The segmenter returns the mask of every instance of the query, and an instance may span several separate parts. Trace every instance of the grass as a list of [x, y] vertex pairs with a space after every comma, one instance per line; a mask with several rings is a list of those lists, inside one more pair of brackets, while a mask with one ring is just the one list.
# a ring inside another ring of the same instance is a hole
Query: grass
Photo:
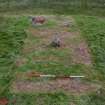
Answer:
[[25, 19], [23, 17], [22, 20], [20, 19], [19, 21], [15, 18], [6, 18], [0, 17], [1, 22], [0, 27], [1, 27], [0, 30], [0, 87], [1, 89], [0, 94], [2, 94], [8, 86], [13, 76], [13, 75], [10, 74], [14, 72], [15, 65], [14, 67], [14, 62], [16, 58], [16, 55], [20, 53], [20, 49], [22, 48], [23, 40], [26, 36], [25, 31], [24, 33], [24, 28], [27, 26], [27, 23], [18, 24], [18, 22], [23, 20]]
[[85, 105], [83, 104], [88, 105], [104, 105], [105, 103], [105, 99], [104, 98], [105, 94], [104, 90], [103, 93], [99, 94], [97, 93], [93, 93], [86, 95], [82, 95], [84, 96], [79, 97], [79, 101], [77, 101], [78, 105]]
[[29, 13], [36, 14], [34, 13], [42, 14], [46, 13], [47, 14], [84, 14], [95, 15], [99, 15], [103, 16], [105, 11], [104, 0], [93, 0], [95, 1], [89, 0], [66, 0], [66, 2], [63, 0], [39, 0], [41, 1], [35, 0], [30, 0], [32, 1], [25, 0], [21, 0], [21, 2], [18, 2], [18, 0], [1, 0], [0, 3], [0, 10], [3, 14], [3, 12], [10, 13], [18, 14], [21, 13], [21, 14], [27, 12], [25, 13]]
[[59, 92], [60, 93], [56, 93], [50, 94], [51, 93], [41, 94], [42, 93], [38, 94], [33, 95], [35, 94], [8, 94], [8, 97], [10, 101], [10, 104], [9, 105], [11, 105], [11, 102], [12, 104], [14, 99], [16, 104], [17, 105], [21, 105], [19, 104], [24, 105], [66, 105], [70, 104], [71, 105], [73, 104], [76, 105], [74, 104], [79, 105], [85, 105], [83, 104], [88, 105], [103, 105], [105, 104], [105, 100], [104, 98], [105, 94], [103, 93], [99, 95], [100, 94], [95, 93], [91, 93], [87, 95], [78, 96], [68, 95], [63, 94], [65, 93]]
[[91, 50], [92, 56], [94, 63], [94, 68], [100, 75], [101, 73], [101, 77], [100, 79], [104, 80], [105, 76], [105, 69], [104, 71], [105, 67], [105, 29], [104, 31], [105, 27], [105, 18], [94, 17], [88, 16], [75, 16], [76, 22], [77, 20], [78, 27], [79, 27], [84, 38], [86, 39]]
[[[89, 73], [83, 68], [87, 68], [82, 65], [68, 65], [67, 62], [63, 61], [65, 57], [67, 58], [68, 54], [68, 50], [62, 50], [50, 49], [49, 47], [48, 51], [39, 51], [31, 52], [28, 56], [27, 54], [22, 57], [27, 57], [28, 60], [27, 63], [18, 68], [16, 66], [14, 63], [17, 57], [22, 55], [21, 51], [24, 45], [24, 42], [27, 36], [27, 34], [25, 31], [29, 26], [30, 28], [30, 24], [27, 17], [8, 18], [0, 17], [1, 22], [0, 27], [0, 77], [2, 77], [0, 80], [0, 97], [7, 97], [10, 101], [9, 105], [12, 105], [13, 100], [16, 100], [16, 105], [68, 105], [73, 103], [77, 105], [104, 105], [105, 103], [105, 98], [104, 100], [105, 95], [104, 90], [101, 91], [101, 95], [96, 92], [87, 94], [79, 95], [74, 95], [68, 94], [70, 95], [61, 92], [57, 93], [58, 92], [54, 93], [50, 94], [51, 93], [41, 94], [20, 94], [10, 93], [9, 89], [11, 81], [12, 81], [14, 72], [24, 72], [34, 70], [46, 73], [56, 74], [60, 74], [64, 73], [66, 75], [73, 74], [71, 75], [79, 74], [83, 74], [95, 76], [90, 72], [92, 71], [88, 71]], [[93, 58], [94, 64], [94, 69], [98, 74], [96, 80], [98, 78], [104, 81], [104, 58], [103, 54], [104, 56], [104, 31], [105, 25], [104, 18], [86, 16], [82, 16], [78, 15], [74, 17], [79, 27], [82, 35], [87, 41], [91, 50]], [[39, 57], [43, 59], [43, 57], [47, 57], [48, 56], [52, 56], [56, 58], [62, 58], [63, 60], [53, 62], [49, 60], [44, 61], [42, 60], [37, 61], [33, 61], [33, 57]], [[42, 39], [38, 38], [34, 39], [35, 38], [31, 37], [32, 43], [37, 43]], [[44, 27], [54, 27], [55, 23], [56, 22], [50, 22]], [[100, 53], [96, 51], [98, 51], [103, 51]], [[102, 75], [101, 76], [101, 77], [98, 76]], [[104, 89], [104, 84], [103, 87]]]
[[[69, 104], [69, 97], [65, 95], [65, 94], [61, 92], [62, 93], [58, 93], [50, 94], [51, 93], [45, 94], [38, 94], [34, 95], [30, 94], [20, 94], [16, 95], [18, 94], [11, 95], [13, 94], [9, 95], [8, 96], [12, 103], [13, 99], [16, 100], [16, 105], [21, 105], [19, 104], [24, 105], [65, 105]], [[11, 105], [10, 103], [9, 105]]]

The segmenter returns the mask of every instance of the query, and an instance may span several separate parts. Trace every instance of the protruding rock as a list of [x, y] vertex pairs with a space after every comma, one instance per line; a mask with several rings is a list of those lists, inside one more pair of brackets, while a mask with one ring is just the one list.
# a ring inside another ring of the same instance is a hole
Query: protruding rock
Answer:
[[32, 17], [32, 24], [35, 25], [40, 24], [44, 24], [45, 20], [46, 20], [45, 17], [41, 16], [36, 16], [38, 17]]
[[57, 35], [56, 34], [53, 38], [52, 43], [51, 41], [51, 46], [54, 47], [60, 47], [61, 45], [61, 40], [59, 36]]

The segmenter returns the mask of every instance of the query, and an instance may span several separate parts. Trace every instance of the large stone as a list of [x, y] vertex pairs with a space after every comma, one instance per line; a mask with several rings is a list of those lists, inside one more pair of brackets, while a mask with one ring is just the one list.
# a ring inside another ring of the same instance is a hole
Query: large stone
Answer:
[[51, 46], [54, 47], [60, 47], [61, 46], [61, 42], [60, 37], [56, 35], [57, 36], [54, 36], [53, 40], [52, 38]]

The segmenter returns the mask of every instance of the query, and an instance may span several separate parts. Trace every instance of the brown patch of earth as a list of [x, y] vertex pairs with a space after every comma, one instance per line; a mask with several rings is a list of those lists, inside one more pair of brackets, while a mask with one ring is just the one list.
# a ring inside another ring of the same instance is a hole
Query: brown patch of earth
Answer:
[[[85, 41], [79, 42], [78, 43], [72, 42], [68, 39], [72, 39], [70, 40], [75, 39], [81, 38], [80, 34], [77, 30], [77, 32], [69, 32], [65, 30], [57, 29], [59, 30], [53, 29], [42, 30], [30, 29], [30, 31], [32, 34], [32, 35], [36, 36], [41, 37], [42, 42], [41, 43], [40, 47], [46, 43], [49, 44], [51, 40], [54, 36], [55, 33], [59, 33], [58, 34], [60, 38], [62, 43], [62, 47], [60, 48], [68, 48], [72, 50], [72, 56], [73, 62], [78, 64], [78, 63], [80, 64], [91, 65], [92, 61], [91, 62], [90, 52], [88, 46]], [[38, 46], [34, 46], [34, 48], [32, 48], [32, 45], [29, 49], [28, 47], [24, 50], [27, 50], [24, 52], [31, 51], [31, 49], [32, 49], [36, 50], [34, 49], [39, 47]]]
[[85, 42], [81, 42], [76, 45], [72, 45], [72, 52], [73, 56], [72, 56], [74, 64], [75, 63], [88, 65], [91, 65], [92, 63], [90, 55], [90, 51], [86, 43]]
[[[85, 39], [81, 39], [84, 41], [80, 42], [77, 42], [74, 40], [74, 42], [70, 40], [76, 39], [81, 38], [80, 32], [78, 30], [74, 32], [70, 32], [68, 31], [68, 27], [64, 28], [65, 27], [60, 27], [56, 26], [58, 27], [51, 29], [39, 29], [31, 28], [27, 30], [28, 36], [27, 40], [22, 51], [23, 55], [27, 55], [34, 51], [47, 50], [48, 50], [46, 46], [47, 46], [51, 43], [53, 36], [54, 38], [55, 33], [57, 33], [58, 34], [60, 38], [62, 43], [60, 44], [62, 44], [61, 48], [58, 49], [63, 49], [60, 51], [67, 49], [69, 49], [73, 52], [70, 52], [70, 56], [72, 57], [72, 63], [77, 64], [91, 65], [92, 63], [90, 55], [90, 52], [88, 46], [84, 40]], [[19, 59], [17, 59], [16, 64], [17, 66], [21, 66], [21, 65], [25, 64], [26, 60], [21, 58]], [[33, 39], [37, 37], [41, 39], [39, 39], [40, 41], [36, 43], [31, 42], [33, 41], [31, 40], [35, 40]], [[49, 56], [48, 58], [50, 58], [47, 60], [54, 60], [54, 59], [59, 61], [59, 58], [54, 58]], [[43, 60], [43, 58], [36, 58], [33, 60]], [[71, 19], [73, 23], [71, 24], [74, 24], [74, 20], [72, 19]], [[61, 22], [62, 23], [65, 21]], [[31, 35], [31, 39], [30, 37]]]
[[[85, 41], [81, 42], [79, 42], [75, 44], [75, 42], [68, 41], [68, 39], [79, 38], [79, 36], [80, 36], [78, 32], [72, 32], [74, 33], [64, 31], [60, 31], [62, 32], [59, 32], [60, 38], [62, 43], [61, 43], [62, 45], [60, 49], [62, 49], [62, 50], [66, 48], [69, 49], [73, 50], [72, 51], [72, 52], [71, 54], [73, 63], [78, 64], [80, 64], [91, 65], [92, 63], [90, 55], [90, 52], [88, 46]], [[46, 50], [44, 49], [48, 50], [47, 49], [46, 45], [47, 47], [50, 43], [52, 38], [54, 37], [51, 35], [55, 35], [53, 34], [52, 34], [54, 30], [48, 31], [44, 30], [44, 33], [43, 31], [41, 32], [40, 30], [39, 34], [35, 34], [33, 35], [38, 35], [40, 36], [41, 35], [41, 41], [42, 42], [40, 42], [36, 44], [26, 44], [28, 45], [24, 47], [23, 50], [23, 54], [28, 54], [34, 51], [39, 50]], [[42, 36], [41, 33], [42, 34], [43, 34]]]
[[48, 46], [51, 42], [55, 35], [57, 33], [59, 37], [60, 38], [62, 43], [62, 47], [61, 48], [67, 47], [68, 45], [68, 43], [66, 43], [66, 40], [68, 40], [68, 38], [72, 38], [77, 37], [77, 32], [68, 32], [63, 30], [51, 29], [39, 29], [41, 30], [37, 29], [37, 30], [33, 28], [31, 29], [29, 29], [28, 32], [30, 32], [33, 37], [32, 41], [33, 39], [34, 41], [34, 36], [36, 39], [36, 37], [40, 38], [40, 42], [33, 44], [31, 40], [31, 39], [26, 42], [24, 47], [22, 51], [25, 55], [27, 52], [27, 54], [33, 51], [43, 49], [43, 48], [46, 49], [47, 47], [45, 46]]
[[37, 61], [54, 61], [58, 62], [62, 60], [62, 58], [53, 56], [52, 55], [48, 57], [47, 56], [41, 57], [33, 57], [32, 59], [34, 62], [37, 58]]
[[35, 93], [33, 92], [37, 93], [36, 92], [40, 93], [41, 92], [46, 92], [44, 93], [50, 92], [63, 91], [69, 93], [78, 94], [79, 96], [79, 94], [88, 92], [95, 91], [100, 87], [95, 85], [96, 84], [84, 83], [77, 80], [63, 79], [58, 79], [56, 80], [47, 81], [39, 82], [23, 81], [14, 81], [11, 87], [11, 92], [18, 93], [22, 93], [20, 92], [25, 93]]
[[[72, 54], [70, 53], [71, 54], [73, 63], [78, 64], [78, 63], [81, 64], [90, 65], [91, 63], [90, 52], [88, 47], [85, 41], [84, 40], [79, 42], [71, 41], [73, 39], [77, 39], [82, 37], [78, 31], [74, 32], [69, 32], [68, 33], [67, 28], [63, 28], [59, 27], [61, 28], [51, 29], [36, 29], [32, 28], [28, 30], [29, 35], [28, 38], [28, 42], [26, 42], [23, 50], [23, 54], [29, 54], [34, 51], [38, 50], [39, 51], [47, 50], [47, 48], [42, 46], [44, 45], [48, 45], [53, 37], [55, 33], [58, 33], [61, 39], [62, 43], [62, 47], [58, 49], [62, 49], [64, 50], [65, 48], [70, 49], [72, 50]], [[22, 75], [18, 75], [17, 78], [20, 78], [20, 79], [15, 79], [18, 81], [14, 81], [12, 85], [11, 86], [11, 92], [17, 93], [21, 93], [45, 92], [50, 92], [61, 91], [59, 90], [69, 93], [79, 94], [87, 92], [96, 91], [98, 88], [99, 87], [94, 84], [86, 83], [81, 82], [77, 80], [63, 79], [60, 80], [60, 79], [48, 81], [38, 82], [40, 81], [35, 82], [23, 80], [20, 80], [21, 78]], [[21, 58], [17, 60], [16, 65], [19, 66], [20, 66], [26, 63], [26, 59], [21, 59]], [[32, 41], [32, 38], [36, 37], [40, 38], [41, 41], [37, 43], [34, 44]], [[54, 59], [58, 60], [60, 59], [56, 58], [51, 57], [46, 59], [50, 60], [54, 60]], [[42, 60], [46, 58], [41, 57], [43, 58], [32, 58], [35, 60]], [[30, 37], [31, 34], [31, 39]], [[24, 73], [24, 75], [23, 78], [25, 75]]]
[[56, 33], [57, 33], [60, 38], [64, 38], [67, 37], [68, 39], [68, 37], [72, 38], [77, 36], [78, 32], [69, 32], [68, 30], [62, 29], [53, 29], [55, 28], [51, 29], [41, 29], [39, 30], [37, 29], [32, 28], [27, 31], [31, 32], [32, 36], [34, 37], [38, 36], [37, 37], [43, 38], [41, 39], [46, 38], [44, 39], [49, 38], [53, 37]]

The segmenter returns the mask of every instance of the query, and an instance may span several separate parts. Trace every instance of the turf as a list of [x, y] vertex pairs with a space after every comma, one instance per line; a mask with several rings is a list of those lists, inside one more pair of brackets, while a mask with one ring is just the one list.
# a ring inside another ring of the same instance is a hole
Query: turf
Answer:
[[100, 76], [101, 74], [100, 79], [103, 80], [104, 80], [105, 76], [104, 77], [105, 71], [105, 58], [104, 60], [105, 56], [104, 57], [105, 53], [105, 29], [104, 31], [105, 27], [105, 18], [96, 17], [86, 16], [76, 16], [75, 18], [77, 21], [78, 27], [79, 27], [84, 38], [86, 39], [91, 50], [93, 60], [94, 64], [94, 68], [96, 72], [97, 71], [99, 74]]
[[[24, 30], [27, 25], [26, 24], [24, 25], [24, 23], [20, 25], [22, 26], [21, 28], [19, 24], [18, 24], [18, 20], [14, 18], [12, 21], [12, 18], [6, 18], [0, 17], [1, 18], [1, 22], [0, 27], [1, 27], [0, 32], [0, 82], [1, 80], [0, 85], [1, 90], [0, 92], [1, 94], [4, 90], [5, 92], [5, 87], [8, 87], [9, 84], [13, 76], [13, 75], [10, 74], [13, 72], [14, 72], [14, 67], [15, 69], [14, 62], [16, 58], [16, 55], [20, 53], [20, 49], [22, 48], [23, 40], [26, 36], [24, 31], [23, 28], [24, 27]], [[19, 21], [21, 21], [25, 19], [23, 17], [22, 20], [20, 19]]]
[[[47, 53], [46, 51], [40, 52], [41, 51], [36, 52], [36, 51], [31, 53], [30, 55], [27, 54], [22, 57], [27, 57], [28, 61], [26, 64], [21, 66], [22, 67], [17, 68], [15, 62], [18, 57], [22, 55], [22, 50], [24, 46], [27, 35], [28, 34], [26, 30], [30, 27], [30, 22], [29, 22], [27, 17], [20, 17], [22, 16], [15, 18], [16, 17], [8, 18], [0, 17], [1, 22], [0, 27], [0, 76], [2, 77], [0, 80], [0, 97], [7, 97], [10, 101], [9, 105], [13, 104], [14, 101], [16, 105], [69, 105], [67, 104], [74, 105], [104, 105], [105, 103], [105, 98], [104, 100], [105, 95], [104, 91], [104, 85], [102, 84], [104, 81], [104, 31], [105, 25], [104, 18], [101, 18], [93, 16], [92, 17], [88, 16], [82, 16], [78, 15], [76, 16], [72, 16], [74, 17], [81, 32], [81, 36], [85, 38], [87, 40], [90, 50], [91, 48], [91, 53], [93, 57], [94, 66], [92, 69], [88, 68], [85, 72], [84, 68], [87, 68], [83, 65], [69, 65], [63, 66], [67, 62], [63, 61], [65, 57], [67, 57], [68, 53], [68, 49], [61, 52], [60, 50], [53, 49], [48, 49]], [[37, 70], [41, 72], [55, 74], [60, 74], [64, 73], [65, 75], [72, 74], [85, 74], [89, 76], [93, 76], [95, 78], [89, 78], [94, 80], [95, 81], [99, 80], [98, 81], [103, 87], [103, 88], [100, 92], [102, 94], [95, 92], [87, 94], [77, 95], [73, 95], [60, 92], [51, 93], [31, 94], [19, 94], [11, 93], [9, 90], [12, 81], [14, 80], [15, 72], [25, 72], [31, 70], [29, 69], [34, 70], [33, 69]], [[46, 57], [51, 55], [58, 57], [63, 58], [63, 60], [59, 62], [55, 61], [55, 62], [50, 61], [42, 62], [33, 62], [33, 56], [42, 57], [43, 59], [43, 56]], [[57, 24], [54, 22], [49, 22], [43, 27], [41, 27], [41, 29], [48, 26], [48, 27], [52, 28]], [[32, 43], [36, 43], [37, 44], [41, 39], [36, 37], [35, 41], [31, 36]], [[67, 71], [64, 71], [66, 67]], [[77, 30], [73, 28], [74, 31]], [[45, 67], [45, 68], [42, 67], [46, 66]], [[51, 70], [53, 69], [54, 71]]]
[[93, 0], [95, 1], [89, 0], [66, 0], [66, 3], [65, 0], [39, 0], [41, 1], [37, 0], [29, 0], [31, 1], [25, 0], [21, 0], [21, 2], [20, 2], [17, 0], [1, 0], [0, 3], [0, 10], [3, 14], [3, 12], [15, 14], [23, 13], [22, 14], [26, 13], [27, 15], [27, 13], [32, 14], [30, 13], [35, 14], [35, 13], [40, 14], [45, 14], [43, 13], [50, 14], [82, 14], [95, 15], [99, 15], [103, 16], [105, 11], [104, 0]]

